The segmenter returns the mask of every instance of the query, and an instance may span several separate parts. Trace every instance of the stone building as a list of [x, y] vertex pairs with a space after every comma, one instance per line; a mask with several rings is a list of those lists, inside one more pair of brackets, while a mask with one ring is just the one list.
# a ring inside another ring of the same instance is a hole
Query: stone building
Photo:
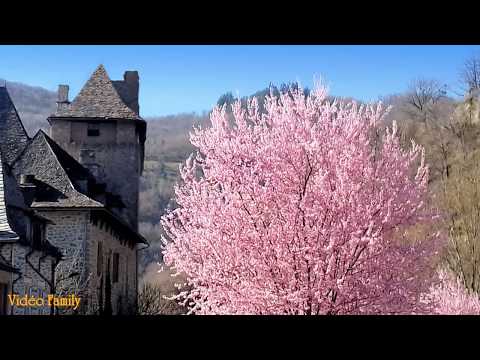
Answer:
[[[11, 166], [15, 158], [27, 144], [25, 131], [5, 88], [0, 88], [0, 130], [2, 137], [0, 148], [1, 155], [0, 160], [0, 314], [49, 314], [51, 310], [47, 307], [13, 307], [7, 300], [8, 296], [13, 294], [35, 296], [44, 296], [52, 291], [54, 284], [55, 269], [61, 258], [61, 252], [46, 239], [46, 227], [50, 221], [28, 206], [25, 201], [31, 188], [25, 185], [25, 175], [18, 182], [13, 174]], [[18, 142], [13, 141], [17, 138]]]
[[[146, 123], [139, 115], [138, 95], [139, 81], [137, 72], [127, 71], [121, 81], [112, 81], [101, 64], [71, 103], [68, 98], [68, 85], [59, 85], [57, 111], [47, 119], [50, 124], [50, 135], [40, 130], [33, 138], [29, 138], [5, 88], [0, 88], [0, 149], [4, 166], [8, 170], [9, 184], [4, 180], [5, 195], [17, 193], [24, 209], [14, 202], [15, 196], [5, 196], [7, 220], [5, 224], [12, 224], [22, 218], [31, 218], [43, 226], [43, 247], [38, 256], [49, 257], [54, 270], [43, 283], [31, 277], [26, 266], [16, 266], [9, 257], [0, 258], [0, 283], [5, 284], [0, 293], [27, 293], [29, 284], [38, 284], [41, 293], [74, 293], [81, 297], [81, 313], [131, 313], [135, 311], [137, 296], [137, 252], [148, 244], [138, 232], [138, 213], [139, 179], [143, 170]], [[11, 232], [5, 232], [6, 239], [15, 238], [16, 227], [12, 227]], [[27, 313], [25, 308], [13, 308], [10, 313]], [[28, 248], [33, 246], [27, 237], [24, 242]], [[2, 281], [2, 276], [19, 280]], [[0, 243], [10, 241], [1, 239], [3, 232], [0, 228]], [[8, 253], [8, 247], [1, 245], [5, 250], [1, 253]]]

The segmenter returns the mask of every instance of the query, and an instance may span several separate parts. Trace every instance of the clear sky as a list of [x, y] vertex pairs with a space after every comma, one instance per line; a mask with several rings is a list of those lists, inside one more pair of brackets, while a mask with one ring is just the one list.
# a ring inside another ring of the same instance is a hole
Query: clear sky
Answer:
[[437, 79], [450, 86], [457, 85], [458, 74], [462, 64], [468, 56], [480, 53], [480, 46], [397, 46], [362, 46], [330, 46], [320, 45], [310, 46], [224, 45], [210, 46], [197, 45], [193, 46], [135, 45], [111, 46], [98, 45], [92, 46], [10, 46], [0, 45], [0, 78], [42, 87], [56, 91], [58, 84], [70, 84], [70, 100], [74, 97], [97, 66], [103, 63], [112, 79], [122, 79], [124, 70], [138, 70], [140, 77], [140, 110], [143, 117], [184, 112], [199, 112], [210, 109], [224, 92], [230, 91], [241, 96], [246, 96], [266, 87], [271, 82], [278, 85], [283, 82], [299, 80], [303, 86], [312, 87], [314, 77], [321, 77], [328, 83], [331, 95], [350, 96], [367, 101], [377, 100], [379, 96], [406, 91], [409, 81], [419, 76]]

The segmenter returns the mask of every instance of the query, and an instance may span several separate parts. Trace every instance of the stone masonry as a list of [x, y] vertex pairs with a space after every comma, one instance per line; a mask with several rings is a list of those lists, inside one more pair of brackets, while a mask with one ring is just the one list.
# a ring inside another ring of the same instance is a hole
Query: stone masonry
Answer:
[[[138, 102], [139, 80], [137, 71], [126, 71], [123, 80], [112, 81], [101, 64], [71, 103], [68, 99], [68, 85], [60, 85], [56, 112], [48, 118], [51, 137], [41, 130], [32, 138], [28, 137], [6, 89], [0, 89], [0, 151], [5, 170], [5, 185], [0, 182], [0, 196], [5, 187], [5, 203], [0, 202], [0, 225], [6, 229], [0, 237], [0, 289], [13, 294], [45, 297], [51, 293], [71, 291], [81, 295], [81, 314], [135, 314], [137, 302], [137, 252], [148, 243], [138, 232], [139, 179], [143, 170], [146, 123], [140, 116]], [[52, 309], [11, 307], [10, 314], [50, 314]], [[68, 284], [67, 289], [59, 284]]]

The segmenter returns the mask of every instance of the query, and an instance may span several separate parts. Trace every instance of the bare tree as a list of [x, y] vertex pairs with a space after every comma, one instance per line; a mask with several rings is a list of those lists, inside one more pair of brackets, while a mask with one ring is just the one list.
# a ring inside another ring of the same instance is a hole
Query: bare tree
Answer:
[[[449, 269], [454, 272], [468, 289], [480, 294], [480, 169], [479, 163], [480, 159], [479, 144], [480, 127], [478, 121], [472, 121], [471, 104], [465, 102], [459, 104], [448, 125], [448, 130], [457, 144], [449, 156], [451, 167], [450, 176], [443, 180], [443, 191], [438, 192], [439, 203], [445, 216], [445, 223], [448, 236], [448, 243], [444, 257], [445, 262]], [[473, 103], [477, 103], [479, 99], [474, 99]]]
[[444, 94], [444, 87], [434, 80], [414, 80], [411, 85], [408, 93], [389, 98], [387, 103], [393, 106], [389, 119], [398, 121], [401, 143], [406, 148], [410, 148], [412, 139], [426, 148], [426, 159], [430, 168], [430, 181], [435, 182], [440, 179], [448, 178], [454, 153], [459, 145], [458, 136], [459, 129], [454, 120], [456, 105], [455, 101]]
[[447, 221], [449, 240], [445, 256], [445, 260], [450, 270], [457, 274], [467, 288], [480, 294], [480, 244], [479, 240], [480, 230], [480, 181], [478, 180], [480, 175], [480, 170], [477, 165], [478, 155], [476, 159], [472, 158], [467, 165], [457, 169], [456, 174], [448, 179], [446, 189], [443, 198], [444, 204], [444, 208], [448, 214]]
[[141, 315], [165, 315], [186, 314], [188, 311], [187, 307], [180, 304], [181, 301], [172, 298], [180, 293], [179, 284], [185, 283], [186, 279], [183, 275], [173, 276], [176, 273], [166, 266], [161, 266], [157, 263], [148, 266], [142, 278], [138, 298], [138, 313]]
[[477, 54], [467, 59], [463, 65], [460, 74], [460, 79], [466, 91], [470, 93], [476, 90], [480, 89], [480, 58]]
[[440, 100], [446, 97], [446, 86], [436, 80], [432, 79], [419, 78], [412, 81], [407, 92], [407, 104], [410, 105], [410, 115], [415, 117], [426, 124], [428, 120], [432, 118], [434, 113], [436, 105], [440, 102]]
[[176, 301], [168, 298], [163, 288], [157, 284], [144, 283], [138, 298], [138, 313], [141, 315], [177, 315], [186, 313], [187, 309]]

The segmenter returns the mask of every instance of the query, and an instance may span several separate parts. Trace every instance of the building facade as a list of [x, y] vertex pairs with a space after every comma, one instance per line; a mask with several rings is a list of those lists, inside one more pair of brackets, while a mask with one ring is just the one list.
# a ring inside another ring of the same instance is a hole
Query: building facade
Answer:
[[[103, 66], [99, 66], [72, 102], [68, 101], [68, 85], [59, 85], [57, 111], [47, 119], [50, 125], [50, 136], [41, 130], [31, 139], [26, 133], [6, 89], [0, 89], [0, 127], [2, 160], [9, 173], [9, 183], [4, 182], [4, 192], [12, 195], [17, 187], [17, 204], [13, 204], [15, 196], [5, 196], [6, 224], [11, 225], [21, 217], [34, 217], [43, 227], [41, 243], [49, 249], [48, 257], [42, 249], [38, 255], [50, 259], [50, 265], [46, 265], [39, 271], [50, 272], [50, 277], [33, 278], [28, 271], [28, 264], [16, 266], [8, 256], [0, 257], [0, 295], [4, 294], [0, 306], [5, 302], [5, 294], [28, 294], [29, 286], [20, 284], [39, 284], [35, 294], [77, 295], [81, 300], [81, 306], [73, 312], [56, 308], [54, 312], [92, 314], [127, 314], [135, 312], [137, 297], [137, 252], [148, 244], [138, 232], [138, 211], [139, 181], [143, 168], [146, 123], [139, 115], [138, 97], [139, 81], [137, 72], [127, 71], [122, 81], [111, 81]], [[26, 313], [33, 310], [12, 306], [9, 313]], [[22, 243], [32, 247], [32, 241], [27, 239]], [[18, 259], [27, 257], [17, 250]], [[10, 277], [10, 282], [2, 281], [2, 276]], [[4, 247], [3, 254], [11, 251], [8, 246]], [[15, 226], [11, 226], [12, 233], [17, 233]], [[50, 313], [52, 309], [45, 309], [43, 313]], [[26, 209], [19, 215], [20, 207]]]

